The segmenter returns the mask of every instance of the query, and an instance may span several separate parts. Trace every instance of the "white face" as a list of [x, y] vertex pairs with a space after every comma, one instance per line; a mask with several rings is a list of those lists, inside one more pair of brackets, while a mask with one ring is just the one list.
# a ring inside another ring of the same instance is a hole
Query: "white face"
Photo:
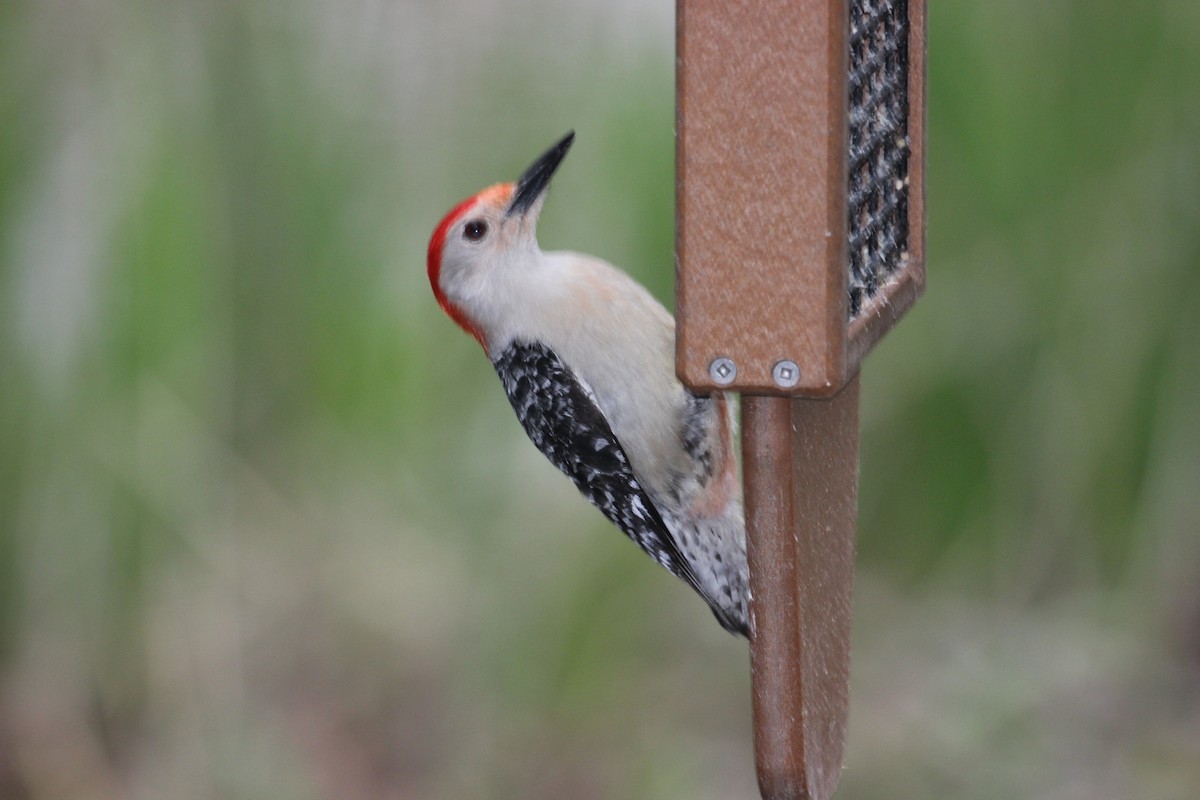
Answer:
[[539, 260], [535, 228], [549, 182], [575, 138], [572, 130], [530, 165], [516, 182], [493, 185], [451, 211], [435, 230], [427, 260], [428, 270], [435, 294], [446, 312], [463, 328], [489, 347], [496, 342], [496, 328], [515, 324], [529, 304], [529, 290], [537, 284], [532, 278]]
[[537, 247], [535, 229], [540, 203], [523, 215], [507, 215], [508, 185], [501, 185], [495, 192], [486, 191], [470, 206], [464, 210], [447, 230], [441, 256], [439, 287], [449, 301], [459, 308], [487, 334], [492, 316], [503, 309], [497, 308], [521, 280], [524, 266], [536, 259]]

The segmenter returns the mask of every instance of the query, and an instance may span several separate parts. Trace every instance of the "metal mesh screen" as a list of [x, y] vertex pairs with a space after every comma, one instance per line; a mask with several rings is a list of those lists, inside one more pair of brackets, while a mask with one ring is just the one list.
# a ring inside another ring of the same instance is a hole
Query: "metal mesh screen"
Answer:
[[908, 0], [850, 0], [849, 142], [848, 199], [849, 310], [851, 319], [861, 313], [908, 257], [908, 159], [909, 145], [907, 137]]

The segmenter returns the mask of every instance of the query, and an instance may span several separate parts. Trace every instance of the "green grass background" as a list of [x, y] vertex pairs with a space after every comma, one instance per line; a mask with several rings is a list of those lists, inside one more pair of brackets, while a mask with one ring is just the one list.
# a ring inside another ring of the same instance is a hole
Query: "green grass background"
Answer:
[[[618, 536], [526, 442], [479, 348], [438, 312], [423, 273], [427, 235], [451, 204], [486, 184], [511, 178], [569, 127], [579, 133], [541, 222], [543, 246], [590, 251], [626, 267], [669, 303], [673, 238], [673, 35], [670, 3], [426, 2], [252, 2], [5, 0], [0, 18], [0, 798], [754, 798], [747, 649], [717, 628], [704, 606]], [[1200, 7], [1195, 0], [956, 2], [929, 2], [928, 294], [864, 366], [861, 500], [851, 723], [842, 798], [1194, 798], [1200, 794]]]

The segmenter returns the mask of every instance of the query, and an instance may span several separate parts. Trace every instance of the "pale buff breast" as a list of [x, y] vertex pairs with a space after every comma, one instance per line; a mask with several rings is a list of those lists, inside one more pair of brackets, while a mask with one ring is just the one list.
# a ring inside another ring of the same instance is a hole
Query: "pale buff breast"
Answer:
[[652, 492], [665, 491], [666, 478], [688, 461], [680, 439], [680, 422], [687, 396], [674, 374], [674, 322], [668, 311], [631, 277], [605, 262], [579, 253], [545, 253], [544, 269], [554, 271], [556, 280], [542, 280], [530, 290], [529, 329], [541, 331], [548, 345], [587, 383], [627, 454], [636, 473]]

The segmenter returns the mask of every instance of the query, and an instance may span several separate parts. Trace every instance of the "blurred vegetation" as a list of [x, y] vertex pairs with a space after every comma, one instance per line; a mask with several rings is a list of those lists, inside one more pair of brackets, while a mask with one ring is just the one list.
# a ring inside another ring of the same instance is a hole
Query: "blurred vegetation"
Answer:
[[[0, 5], [0, 675], [0, 798], [146, 797], [311, 798], [753, 798], [746, 653], [689, 594], [616, 535], [525, 441], [475, 344], [439, 315], [422, 266], [427, 235], [446, 208], [483, 185], [512, 177], [568, 127], [580, 135], [542, 220], [542, 244], [593, 252], [625, 266], [668, 301], [672, 276], [672, 22], [668, 5], [511, 3], [236, 3], [10, 0]], [[929, 293], [865, 367], [860, 544], [851, 736], [841, 797], [1193, 798], [1200, 794], [1200, 99], [1200, 6], [1193, 1], [957, 3], [930, 2]]]

